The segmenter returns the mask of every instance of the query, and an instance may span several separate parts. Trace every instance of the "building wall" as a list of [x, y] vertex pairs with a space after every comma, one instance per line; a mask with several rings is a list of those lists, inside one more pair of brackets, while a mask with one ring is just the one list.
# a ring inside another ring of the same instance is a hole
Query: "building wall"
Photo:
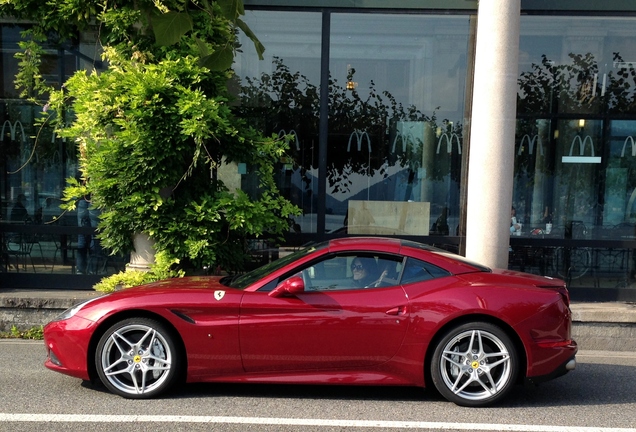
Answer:
[[[474, 116], [472, 105], [478, 2], [456, 1], [283, 1], [247, 0], [245, 20], [266, 47], [265, 60], [259, 61], [249, 40], [245, 39], [235, 62], [237, 94], [241, 113], [266, 132], [289, 138], [290, 150], [277, 167], [280, 191], [303, 210], [287, 237], [287, 246], [297, 246], [311, 240], [357, 234], [394, 235], [416, 239], [462, 253], [465, 249], [467, 172], [470, 151], [475, 149], [470, 133]], [[636, 243], [636, 146], [632, 145], [636, 131], [635, 69], [636, 5], [623, 1], [545, 2], [521, 1], [514, 141], [509, 139], [511, 201], [522, 229], [502, 236], [510, 268], [569, 279], [575, 299], [634, 299], [632, 284]], [[13, 258], [3, 260], [2, 272], [15, 284], [32, 284], [34, 271], [43, 284], [51, 276], [76, 278], [74, 240], [85, 233], [74, 214], [61, 214], [57, 206], [65, 178], [74, 174], [76, 164], [74, 147], [54, 139], [20, 170], [33, 150], [33, 118], [38, 109], [17, 100], [11, 82], [15, 69], [15, 28], [5, 24], [2, 28], [2, 142], [1, 211], [4, 234], [18, 195], [25, 196], [25, 207], [37, 226], [19, 229], [39, 235], [39, 247], [31, 252], [36, 261], [13, 262]], [[92, 35], [85, 35], [84, 57], [51, 52], [51, 79], [62, 79], [74, 70], [87, 67]], [[238, 163], [227, 175], [244, 190], [255, 192], [257, 182], [246, 165]], [[94, 273], [115, 272], [122, 263], [93, 258]], [[491, 231], [498, 224], [478, 218], [473, 230]], [[497, 204], [507, 222], [508, 198]], [[321, 82], [331, 82], [327, 98], [321, 98]], [[500, 161], [486, 169], [500, 173], [503, 168]], [[320, 112], [329, 112], [328, 121], [321, 121]], [[503, 65], [492, 64], [493, 74]], [[59, 59], [65, 59], [61, 75]]]

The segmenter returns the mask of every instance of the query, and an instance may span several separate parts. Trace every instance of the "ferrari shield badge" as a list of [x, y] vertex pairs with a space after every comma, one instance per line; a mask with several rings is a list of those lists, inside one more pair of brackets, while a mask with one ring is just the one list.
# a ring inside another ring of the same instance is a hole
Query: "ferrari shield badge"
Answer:
[[224, 296], [226, 291], [218, 290], [214, 292], [214, 296], [217, 301], [220, 301]]

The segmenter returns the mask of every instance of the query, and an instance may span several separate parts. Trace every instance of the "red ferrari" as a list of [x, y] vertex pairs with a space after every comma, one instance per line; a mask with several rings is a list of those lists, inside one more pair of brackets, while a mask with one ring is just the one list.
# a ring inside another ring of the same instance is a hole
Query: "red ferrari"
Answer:
[[313, 245], [240, 276], [172, 279], [115, 292], [72, 307], [43, 329], [47, 352], [46, 368], [86, 380], [100, 380], [110, 391], [127, 398], [151, 398], [181, 382], [225, 382], [378, 385], [434, 387], [447, 399], [462, 406], [485, 406], [503, 398], [517, 382], [536, 383], [559, 376], [575, 368], [576, 343], [571, 337], [571, 315], [568, 290], [562, 280], [503, 270], [493, 270], [444, 251], [410, 241], [380, 238], [346, 238]]

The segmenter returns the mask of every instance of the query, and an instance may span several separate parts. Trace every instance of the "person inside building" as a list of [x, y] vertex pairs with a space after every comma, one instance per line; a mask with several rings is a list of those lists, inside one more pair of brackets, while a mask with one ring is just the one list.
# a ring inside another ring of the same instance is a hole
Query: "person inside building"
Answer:
[[515, 207], [511, 207], [511, 218], [510, 233], [512, 234], [516, 233], [520, 231], [522, 226], [517, 220]]
[[442, 235], [449, 235], [448, 215], [449, 211], [448, 207], [444, 207], [440, 215], [437, 219], [433, 224], [431, 228], [431, 234]]
[[26, 196], [23, 194], [19, 194], [16, 198], [14, 205], [11, 211], [10, 218], [11, 222], [24, 222], [29, 219], [29, 215], [25, 205]]
[[[78, 235], [76, 261], [76, 270], [77, 274], [83, 274], [96, 273], [96, 259], [93, 259], [92, 265], [89, 267], [89, 258], [95, 258], [100, 256], [102, 251], [100, 242], [94, 234], [82, 233]], [[79, 227], [88, 227], [97, 228], [100, 211], [92, 206], [90, 195], [81, 198], [77, 203], [77, 222]], [[79, 181], [84, 182], [79, 173], [75, 176]]]

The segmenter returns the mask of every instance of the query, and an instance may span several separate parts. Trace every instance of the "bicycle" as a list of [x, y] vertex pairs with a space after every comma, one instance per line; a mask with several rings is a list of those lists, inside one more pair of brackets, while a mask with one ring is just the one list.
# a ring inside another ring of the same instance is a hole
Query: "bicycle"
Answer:
[[585, 275], [590, 269], [592, 265], [592, 257], [591, 248], [573, 248], [557, 247], [554, 251], [553, 265], [557, 274], [562, 278], [571, 280], [574, 279], [578, 279]]

